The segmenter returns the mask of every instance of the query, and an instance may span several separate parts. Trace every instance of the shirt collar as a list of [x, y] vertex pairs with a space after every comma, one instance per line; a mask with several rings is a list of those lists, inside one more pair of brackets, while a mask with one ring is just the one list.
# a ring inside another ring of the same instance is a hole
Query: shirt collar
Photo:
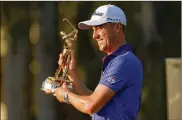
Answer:
[[106, 58], [113, 56], [113, 57], [119, 55], [119, 54], [123, 54], [127, 51], [131, 51], [132, 50], [132, 46], [129, 44], [125, 44], [121, 46], [115, 51], [109, 55], [104, 56], [102, 59], [103, 62]]

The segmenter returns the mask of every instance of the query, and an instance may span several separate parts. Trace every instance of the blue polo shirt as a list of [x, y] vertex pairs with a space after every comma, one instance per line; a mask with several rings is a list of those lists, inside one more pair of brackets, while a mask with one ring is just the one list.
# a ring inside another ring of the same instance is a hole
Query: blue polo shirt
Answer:
[[140, 106], [142, 90], [142, 86], [143, 74], [142, 65], [139, 59], [132, 53], [131, 48], [132, 50], [131, 45], [127, 44], [125, 44], [117, 49], [116, 51], [109, 55], [105, 57], [104, 58], [101, 78], [99, 84], [105, 85], [111, 89], [115, 92], [115, 94], [111, 100], [98, 112], [92, 115], [92, 120], [136, 120], [137, 114], [139, 110]]

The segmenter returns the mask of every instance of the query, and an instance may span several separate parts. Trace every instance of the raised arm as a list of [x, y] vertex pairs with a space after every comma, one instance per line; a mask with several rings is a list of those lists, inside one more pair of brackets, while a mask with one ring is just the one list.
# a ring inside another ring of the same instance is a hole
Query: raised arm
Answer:
[[[71, 82], [72, 80], [74, 92], [80, 95], [89, 95], [93, 92], [92, 91], [88, 89], [84, 83], [84, 81], [80, 79], [80, 77], [76, 69], [76, 63], [75, 56], [73, 51], [71, 51], [71, 60], [69, 66], [68, 77]], [[60, 55], [58, 64], [61, 65], [63, 60], [63, 56], [61, 53]]]
[[68, 77], [70, 80], [71, 81], [73, 82], [73, 86], [74, 92], [80, 95], [91, 95], [93, 92], [87, 88], [85, 84], [84, 85], [84, 81], [80, 79], [78, 72], [76, 70], [72, 72], [70, 76], [69, 74]]

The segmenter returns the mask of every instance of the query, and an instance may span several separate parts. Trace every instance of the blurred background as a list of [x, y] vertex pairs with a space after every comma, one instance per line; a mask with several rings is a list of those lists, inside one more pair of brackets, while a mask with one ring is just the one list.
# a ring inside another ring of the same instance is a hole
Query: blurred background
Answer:
[[[180, 107], [181, 99], [180, 87], [181, 59], [181, 2], [167, 2], [163, 1], [159, 2], [132, 2], [122, 1], [98, 2], [94, 1], [80, 2], [73, 1], [45, 2], [8, 2], [0, 1], [1, 17], [0, 16], [1, 23], [1, 65], [0, 77], [1, 95], [1, 120], [90, 120], [90, 116], [82, 113], [75, 109], [73, 106], [58, 102], [56, 98], [51, 95], [47, 95], [42, 91], [40, 89], [43, 81], [49, 76], [54, 76], [56, 70], [58, 66], [58, 61], [59, 55], [62, 50], [62, 44], [60, 34], [60, 30], [69, 33], [73, 30], [68, 23], [62, 21], [65, 17], [78, 29], [77, 24], [81, 21], [89, 19], [95, 9], [101, 5], [108, 4], [113, 4], [122, 8], [126, 14], [128, 25], [126, 29], [127, 35], [127, 40], [133, 47], [133, 51], [138, 58], [142, 61], [144, 70], [143, 93], [141, 107], [137, 120], [178, 120], [182, 119], [182, 111]], [[102, 64], [101, 58], [105, 55], [99, 51], [95, 42], [92, 38], [92, 32], [79, 30], [76, 51], [77, 66], [82, 79], [91, 90], [94, 90], [99, 81]]]

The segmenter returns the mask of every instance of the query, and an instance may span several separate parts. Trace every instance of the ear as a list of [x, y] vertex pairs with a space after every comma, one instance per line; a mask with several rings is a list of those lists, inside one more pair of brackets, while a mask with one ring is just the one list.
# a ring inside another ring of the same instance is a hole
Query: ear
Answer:
[[122, 27], [121, 23], [117, 23], [116, 26], [116, 31], [119, 32], [120, 32], [120, 31]]

